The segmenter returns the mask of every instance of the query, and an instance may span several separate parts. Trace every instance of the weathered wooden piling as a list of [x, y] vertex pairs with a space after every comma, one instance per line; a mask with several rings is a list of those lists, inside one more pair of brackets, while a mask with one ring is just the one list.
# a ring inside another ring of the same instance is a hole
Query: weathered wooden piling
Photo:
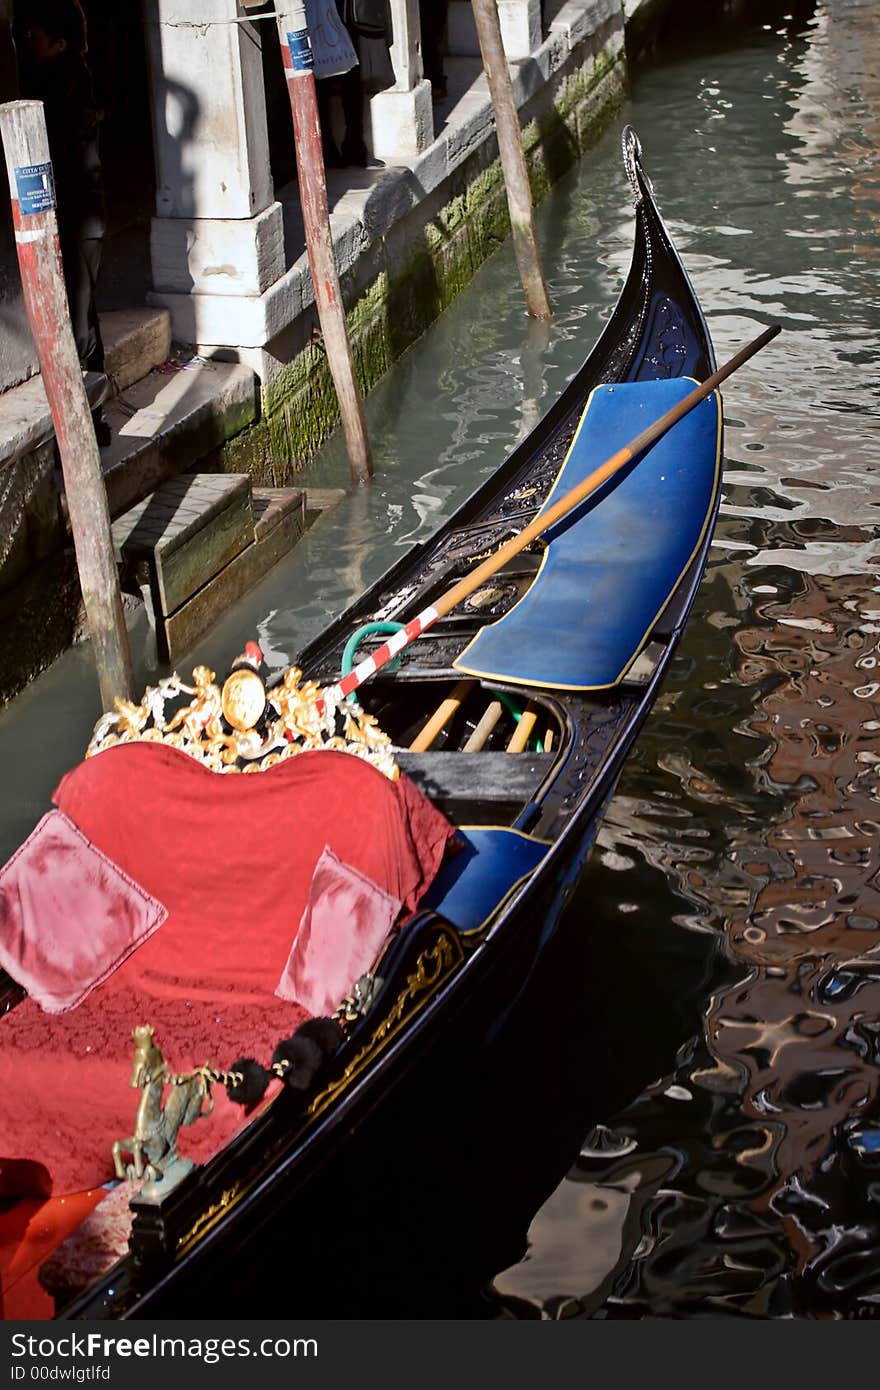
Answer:
[[518, 111], [513, 95], [509, 69], [502, 39], [496, 0], [472, 0], [473, 14], [494, 112], [501, 163], [505, 182], [515, 254], [529, 314], [540, 319], [552, 318], [552, 310], [540, 260], [529, 180], [522, 143]]
[[277, 22], [292, 115], [299, 189], [308, 255], [319, 319], [342, 418], [353, 483], [363, 484], [373, 476], [373, 470], [362, 401], [356, 379], [333, 247], [311, 45], [304, 3], [286, 5]]
[[134, 685], [131, 658], [111, 534], [109, 510], [98, 447], [69, 314], [59, 243], [53, 177], [42, 101], [21, 100], [0, 104], [0, 133], [4, 148], [24, 302], [57, 438], [81, 588], [96, 661], [103, 709], [112, 709], [116, 696], [131, 699]]

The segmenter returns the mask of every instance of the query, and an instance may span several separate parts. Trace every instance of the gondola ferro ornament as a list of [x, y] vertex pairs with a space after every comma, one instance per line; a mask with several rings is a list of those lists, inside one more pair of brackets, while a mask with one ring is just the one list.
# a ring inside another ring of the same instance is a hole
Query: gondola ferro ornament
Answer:
[[263, 716], [267, 705], [266, 687], [259, 670], [263, 660], [262, 652], [256, 642], [248, 641], [242, 654], [233, 665], [221, 688], [221, 704], [223, 715], [229, 725], [236, 731], [246, 732], [256, 727]]

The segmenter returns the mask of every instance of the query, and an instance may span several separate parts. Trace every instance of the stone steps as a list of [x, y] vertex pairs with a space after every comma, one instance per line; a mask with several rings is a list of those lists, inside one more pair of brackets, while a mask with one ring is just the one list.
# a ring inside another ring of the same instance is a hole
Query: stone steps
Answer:
[[[96, 406], [108, 397], [146, 376], [152, 368], [169, 358], [171, 343], [171, 321], [167, 311], [149, 308], [106, 312], [101, 315], [101, 328], [105, 346], [105, 374], [86, 373], [86, 386], [90, 405]], [[0, 466], [37, 449], [54, 437], [54, 427], [41, 375], [37, 375], [0, 394]]]
[[103, 311], [100, 315], [101, 331], [105, 349], [105, 370], [110, 382], [110, 395], [116, 395], [147, 375], [151, 369], [167, 360], [171, 351], [171, 330], [170, 315], [149, 307]]
[[[258, 417], [257, 379], [249, 366], [186, 355], [172, 357], [168, 311], [154, 308], [103, 313], [107, 374], [87, 383], [93, 405], [105, 397], [103, 411], [111, 441], [100, 452], [127, 606], [147, 603], [160, 660], [175, 661], [281, 558], [336, 495], [308, 497], [303, 488], [253, 489], [249, 475], [199, 474], [189, 471]], [[0, 678], [0, 701], [9, 698], [70, 643], [72, 632], [82, 631], [82, 614], [75, 616], [78, 596], [61, 472], [55, 466], [54, 429], [41, 378], [37, 376], [0, 396], [0, 619], [10, 639]]]
[[150, 607], [159, 660], [174, 662], [224, 612], [261, 578], [301, 535], [306, 527], [306, 497], [303, 488], [253, 489], [248, 474], [188, 474], [168, 480], [113, 523], [112, 531], [118, 559], [129, 584], [134, 581]]
[[184, 357], [180, 368], [165, 374], [154, 370], [108, 401], [103, 412], [112, 432], [109, 445], [100, 451], [111, 517], [118, 516], [170, 478], [194, 466], [202, 458], [247, 427], [257, 416], [256, 378], [249, 366]]

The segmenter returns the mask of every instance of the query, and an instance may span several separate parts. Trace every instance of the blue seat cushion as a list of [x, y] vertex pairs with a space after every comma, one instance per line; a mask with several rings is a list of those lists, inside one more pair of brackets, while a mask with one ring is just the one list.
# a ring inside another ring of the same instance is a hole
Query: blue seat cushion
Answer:
[[[717, 391], [702, 401], [646, 451], [549, 529], [541, 569], [526, 594], [499, 620], [482, 628], [453, 664], [459, 671], [479, 677], [552, 689], [589, 690], [616, 686], [638, 654], [704, 539], [716, 505], [721, 461], [721, 405]], [[565, 494], [695, 388], [688, 378], [598, 386], [591, 395], [570, 448], [544, 509]]]
[[525, 833], [502, 827], [459, 829], [459, 838], [465, 842], [463, 848], [447, 856], [432, 884], [418, 906], [431, 908], [449, 920], [461, 931], [475, 930], [483, 924], [521, 881], [528, 877], [541, 861], [549, 848], [548, 843], [534, 839]]

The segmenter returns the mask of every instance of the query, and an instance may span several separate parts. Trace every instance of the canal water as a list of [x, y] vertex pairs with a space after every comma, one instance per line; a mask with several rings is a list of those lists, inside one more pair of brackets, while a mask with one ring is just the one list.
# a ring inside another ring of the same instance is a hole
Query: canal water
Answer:
[[[566, 921], [578, 930], [579, 1006], [559, 1042], [547, 1017], [536, 1020], [535, 1063], [484, 1203], [485, 1230], [462, 1235], [440, 1281], [404, 1261], [397, 1295], [386, 1291], [384, 1312], [512, 1318], [860, 1318], [880, 1315], [880, 511], [880, 312], [880, 33], [870, 0], [823, 0], [770, 23], [731, 25], [661, 46], [634, 73], [630, 97], [603, 139], [539, 208], [539, 236], [556, 316], [549, 327], [525, 319], [510, 246], [503, 246], [454, 305], [371, 393], [367, 408], [377, 479], [326, 515], [284, 562], [201, 642], [190, 658], [220, 669], [256, 634], [272, 667], [290, 663], [300, 646], [407, 547], [427, 536], [528, 431], [578, 366], [609, 313], [630, 258], [633, 220], [618, 145], [624, 121], [638, 130], [661, 207], [705, 307], [720, 362], [774, 320], [784, 333], [725, 386], [726, 462], [722, 507], [706, 576], [673, 669], [629, 762]], [[99, 708], [86, 648], [69, 653], [0, 716], [0, 863], [37, 821], [60, 774], [81, 755]], [[308, 473], [309, 484], [349, 487], [342, 442], [334, 438]], [[134, 630], [140, 681], [153, 680], [148, 633]], [[529, 1124], [536, 1098], [546, 1101], [543, 1128]]]

